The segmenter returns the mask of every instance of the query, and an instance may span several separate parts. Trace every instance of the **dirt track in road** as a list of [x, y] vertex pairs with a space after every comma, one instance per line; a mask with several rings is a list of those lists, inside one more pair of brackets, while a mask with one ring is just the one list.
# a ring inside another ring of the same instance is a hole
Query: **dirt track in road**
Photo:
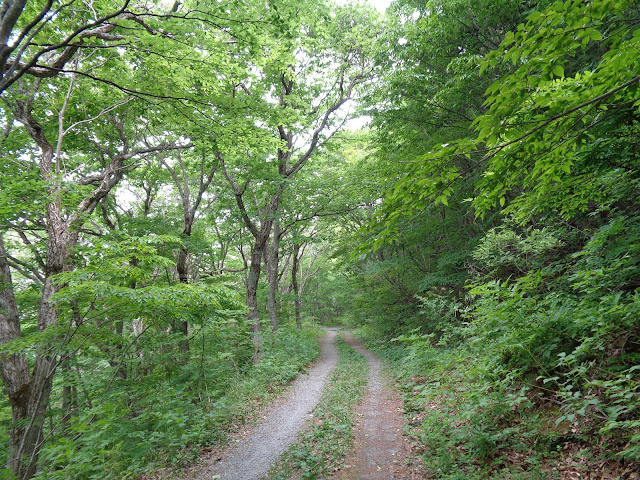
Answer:
[[264, 415], [264, 420], [236, 441], [234, 445], [222, 453], [220, 461], [204, 465], [197, 476], [191, 478], [199, 480], [253, 480], [263, 478], [279, 457], [295, 439], [297, 434], [304, 426], [319, 399], [326, 380], [338, 361], [338, 355], [335, 344], [336, 330], [328, 330], [326, 335], [320, 339], [321, 345], [321, 356], [312, 366], [307, 374], [302, 375], [295, 380], [284, 397], [268, 410]]
[[403, 435], [404, 420], [402, 412], [402, 401], [398, 393], [389, 386], [382, 374], [382, 364], [379, 358], [360, 344], [350, 333], [345, 332], [345, 338], [350, 345], [365, 356], [369, 364], [368, 390], [361, 405], [357, 408], [357, 419], [354, 433], [355, 439], [355, 451], [347, 458], [345, 466], [337, 478], [341, 480], [364, 480], [415, 479], [422, 478], [421, 474], [406, 464], [410, 449]]

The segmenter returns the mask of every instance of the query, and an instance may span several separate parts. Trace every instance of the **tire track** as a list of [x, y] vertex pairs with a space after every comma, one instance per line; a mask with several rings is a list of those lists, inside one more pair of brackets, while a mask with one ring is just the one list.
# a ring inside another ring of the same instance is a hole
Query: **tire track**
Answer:
[[265, 476], [270, 468], [294, 440], [309, 418], [313, 409], [320, 399], [322, 389], [328, 376], [336, 365], [338, 360], [338, 354], [335, 344], [336, 330], [327, 329], [327, 334], [321, 338], [321, 354], [319, 359], [310, 369], [308, 373], [297, 378], [283, 398], [267, 411], [264, 421], [250, 430], [249, 434], [239, 440], [237, 444], [222, 453], [222, 459], [217, 463], [207, 466], [202, 474], [196, 480], [256, 480]]
[[338, 478], [342, 480], [378, 480], [423, 478], [406, 465], [410, 449], [403, 436], [404, 420], [402, 412], [402, 401], [399, 395], [385, 383], [382, 374], [382, 363], [378, 357], [364, 347], [349, 332], [345, 332], [345, 337], [349, 345], [364, 355], [369, 363], [369, 371], [368, 390], [362, 403], [357, 410], [359, 419], [354, 430], [355, 452], [347, 458], [345, 467]]

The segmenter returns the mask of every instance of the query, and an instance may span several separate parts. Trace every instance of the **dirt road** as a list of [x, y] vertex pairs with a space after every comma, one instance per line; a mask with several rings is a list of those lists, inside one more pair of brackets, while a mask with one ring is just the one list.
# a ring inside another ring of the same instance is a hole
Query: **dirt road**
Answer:
[[[295, 380], [284, 396], [264, 413], [262, 422], [239, 435], [229, 448], [211, 457], [187, 474], [184, 480], [256, 480], [264, 478], [273, 464], [295, 440], [297, 435], [304, 427], [320, 398], [324, 384], [338, 361], [338, 353], [335, 345], [336, 329], [327, 329], [327, 335], [321, 338], [321, 356], [306, 373]], [[342, 480], [358, 480], [414, 479], [422, 478], [405, 464], [409, 449], [403, 437], [402, 401], [397, 393], [387, 385], [382, 375], [382, 365], [380, 359], [366, 349], [348, 332], [344, 332], [347, 342], [366, 357], [370, 370], [366, 396], [357, 410], [358, 417], [355, 429], [355, 450], [346, 460], [346, 466], [333, 477]]]

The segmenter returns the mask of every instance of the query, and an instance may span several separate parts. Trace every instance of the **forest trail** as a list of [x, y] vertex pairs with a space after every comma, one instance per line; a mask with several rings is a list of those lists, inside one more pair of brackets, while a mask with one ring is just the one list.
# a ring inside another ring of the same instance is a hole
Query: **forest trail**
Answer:
[[406, 465], [410, 449], [403, 435], [404, 420], [402, 412], [402, 400], [397, 392], [387, 384], [382, 374], [382, 362], [377, 356], [368, 350], [349, 332], [345, 332], [345, 338], [348, 344], [365, 356], [369, 365], [368, 388], [362, 403], [357, 410], [358, 417], [355, 428], [355, 451], [346, 459], [346, 464], [338, 478], [342, 480], [378, 480], [423, 478], [418, 473]]
[[327, 329], [327, 334], [321, 338], [321, 356], [311, 367], [308, 373], [298, 377], [284, 396], [265, 413], [263, 422], [252, 428], [233, 445], [222, 453], [220, 462], [205, 465], [198, 475], [190, 478], [197, 480], [209, 480], [213, 478], [221, 480], [254, 480], [264, 477], [270, 468], [293, 441], [300, 430], [304, 427], [320, 397], [326, 380], [338, 361], [338, 354], [335, 344], [336, 330]]
[[384, 480], [421, 478], [407, 466], [407, 459], [410, 449], [403, 436], [402, 399], [386, 382], [382, 374], [382, 363], [378, 357], [368, 350], [349, 332], [338, 329], [326, 329], [327, 334], [321, 338], [321, 355], [306, 374], [298, 377], [287, 392], [263, 414], [263, 421], [257, 425], [248, 427], [230, 447], [210, 459], [186, 476], [184, 480], [256, 480], [264, 478], [277, 460], [295, 440], [297, 435], [304, 427], [321, 396], [323, 388], [339, 357], [335, 343], [338, 333], [343, 334], [348, 344], [365, 356], [369, 365], [368, 387], [362, 402], [358, 408], [355, 429], [355, 450], [346, 458], [346, 466], [334, 477], [343, 480]]

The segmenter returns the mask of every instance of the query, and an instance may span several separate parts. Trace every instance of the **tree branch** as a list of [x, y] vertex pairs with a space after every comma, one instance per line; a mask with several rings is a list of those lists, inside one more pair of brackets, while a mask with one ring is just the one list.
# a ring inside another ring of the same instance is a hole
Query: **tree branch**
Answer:
[[234, 179], [227, 171], [223, 155], [219, 152], [214, 154], [220, 163], [220, 166], [225, 177], [231, 186], [234, 194], [234, 196], [244, 222], [247, 227], [254, 238], [258, 238], [260, 234], [255, 224], [249, 216], [244, 201], [243, 196], [248, 184], [248, 179], [247, 181], [242, 189], [240, 189]]
[[8, 264], [26, 278], [38, 283], [44, 284], [44, 279], [40, 272], [35, 268], [20, 260], [7, 253], [5, 255], [5, 259]]

